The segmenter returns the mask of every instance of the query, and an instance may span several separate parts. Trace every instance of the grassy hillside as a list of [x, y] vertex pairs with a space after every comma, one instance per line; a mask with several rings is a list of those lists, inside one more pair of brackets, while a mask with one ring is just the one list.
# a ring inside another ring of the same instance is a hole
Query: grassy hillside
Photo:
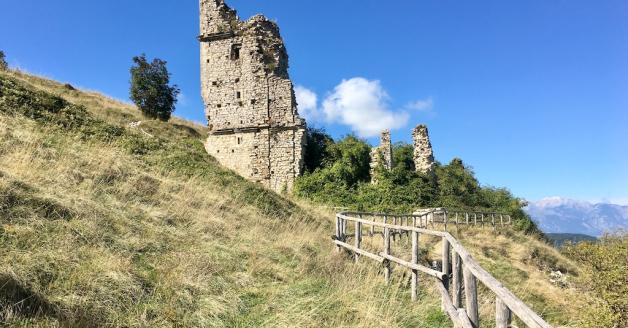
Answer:
[[[343, 254], [335, 254], [330, 241], [333, 213], [309, 204], [298, 204], [249, 182], [222, 168], [203, 149], [204, 128], [177, 118], [170, 123], [148, 121], [133, 129], [127, 124], [143, 119], [133, 107], [94, 93], [74, 90], [56, 82], [16, 72], [0, 72], [0, 321], [7, 326], [18, 326], [251, 327], [263, 326], [450, 327], [449, 321], [440, 310], [440, 300], [431, 285], [424, 282], [420, 302], [410, 303], [407, 282], [398, 277], [398, 283], [386, 288], [377, 267], [366, 261], [355, 266]], [[549, 270], [560, 268], [575, 275], [575, 268], [557, 252], [533, 238], [515, 232], [494, 236], [488, 231], [467, 230], [458, 235], [485, 267], [556, 325], [576, 326], [579, 305], [587, 299], [568, 284], [562, 288], [549, 281]], [[481, 310], [487, 319], [491, 316], [491, 298], [487, 298]], [[436, 242], [425, 244], [438, 248]]]

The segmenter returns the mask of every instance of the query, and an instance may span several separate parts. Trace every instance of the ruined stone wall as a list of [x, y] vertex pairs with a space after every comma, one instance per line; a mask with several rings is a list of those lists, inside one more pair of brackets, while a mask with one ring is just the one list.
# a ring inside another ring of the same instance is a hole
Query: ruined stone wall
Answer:
[[418, 125], [413, 131], [414, 155], [414, 160], [416, 171], [426, 174], [434, 174], [434, 159], [432, 146], [430, 141], [427, 127], [424, 125]]
[[276, 24], [259, 15], [243, 22], [238, 19], [236, 12], [228, 7], [223, 0], [201, 0], [201, 36], [201, 86], [210, 133], [206, 145], [207, 151], [221, 163], [249, 179], [260, 182], [277, 191], [291, 189], [295, 178], [302, 173], [305, 139], [305, 121], [299, 117], [292, 83], [288, 74], [288, 55]]
[[372, 148], [371, 153], [371, 161], [370, 165], [372, 182], [376, 184], [376, 169], [380, 166], [386, 170], [390, 170], [393, 168], [392, 147], [390, 132], [391, 131], [387, 130], [383, 131], [380, 137], [380, 142], [379, 146]]

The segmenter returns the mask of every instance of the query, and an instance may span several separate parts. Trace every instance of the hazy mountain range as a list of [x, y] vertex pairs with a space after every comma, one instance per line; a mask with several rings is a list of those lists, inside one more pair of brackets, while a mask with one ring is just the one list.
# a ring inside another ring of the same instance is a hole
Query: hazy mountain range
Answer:
[[621, 229], [628, 230], [628, 206], [601, 203], [595, 204], [584, 201], [580, 201], [558, 197], [551, 197], [534, 202], [530, 202], [528, 207], [524, 210], [536, 221], [544, 232], [553, 233], [576, 233], [594, 236], [599, 236], [606, 232]]

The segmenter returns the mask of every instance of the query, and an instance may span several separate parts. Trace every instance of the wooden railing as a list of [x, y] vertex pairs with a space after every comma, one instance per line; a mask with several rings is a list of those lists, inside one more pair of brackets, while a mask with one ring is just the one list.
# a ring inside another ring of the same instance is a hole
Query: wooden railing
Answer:
[[[431, 212], [414, 215], [395, 215], [378, 213], [350, 212], [336, 214], [336, 232], [333, 238], [339, 252], [343, 248], [352, 252], [355, 262], [362, 256], [377, 261], [384, 266], [384, 277], [387, 284], [391, 281], [392, 263], [411, 271], [411, 299], [417, 301], [419, 271], [435, 278], [437, 287], [442, 297], [442, 306], [456, 327], [473, 328], [479, 327], [479, 315], [477, 285], [478, 280], [496, 295], [495, 310], [496, 327], [501, 328], [510, 327], [513, 314], [529, 327], [538, 328], [550, 328], [551, 326], [478, 264], [458, 241], [448, 232], [425, 229], [430, 219]], [[419, 263], [419, 243], [421, 234], [442, 238], [442, 265], [440, 271], [430, 268]], [[391, 243], [395, 235], [411, 235], [411, 260], [405, 260], [392, 254]], [[383, 237], [383, 248], [381, 252], [375, 253], [366, 250], [362, 247], [363, 235], [366, 226], [368, 235], [374, 236], [379, 228]], [[354, 225], [354, 234], [350, 235], [346, 232], [349, 221]], [[348, 236], [353, 238], [353, 245], [348, 243]], [[382, 219], [380, 223], [376, 219]]]

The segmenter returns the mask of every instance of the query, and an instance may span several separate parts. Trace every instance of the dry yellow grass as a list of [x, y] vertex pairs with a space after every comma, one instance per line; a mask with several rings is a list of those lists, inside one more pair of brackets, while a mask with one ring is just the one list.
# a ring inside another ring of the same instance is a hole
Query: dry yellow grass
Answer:
[[[147, 121], [141, 127], [155, 139], [125, 126], [144, 118], [131, 106], [93, 92], [72, 91], [57, 82], [17, 72], [1, 73], [31, 88], [58, 95], [73, 103], [84, 105], [91, 117], [126, 130], [122, 140], [104, 141], [0, 111], [0, 287], [0, 316], [8, 326], [223, 327], [450, 327], [450, 323], [440, 309], [439, 297], [429, 277], [421, 277], [420, 302], [410, 303], [407, 276], [396, 269], [394, 283], [386, 287], [378, 267], [366, 259], [354, 265], [344, 253], [336, 253], [329, 237], [333, 231], [333, 211], [310, 203], [283, 198], [246, 181], [225, 170], [201, 150], [205, 127], [176, 118], [170, 123]], [[468, 229], [456, 234], [483, 266], [556, 326], [577, 326], [578, 310], [587, 300], [571, 287], [561, 288], [549, 282], [548, 269], [558, 267], [575, 271], [569, 261], [548, 246], [531, 237], [512, 232], [496, 235], [488, 230]], [[490, 326], [494, 301], [488, 292], [481, 292], [483, 326]], [[439, 258], [439, 241], [423, 238], [424, 259]], [[404, 238], [395, 243], [395, 253], [408, 258], [408, 241]], [[375, 249], [381, 246], [381, 238], [366, 239], [364, 244]], [[159, 137], [170, 142], [152, 144]]]
[[[354, 265], [342, 254], [336, 254], [329, 239], [332, 215], [312, 206], [299, 206], [243, 180], [218, 166], [208, 155], [201, 159], [209, 168], [199, 168], [184, 161], [175, 168], [160, 165], [158, 155], [134, 153], [116, 143], [83, 138], [80, 134], [39, 123], [21, 116], [1, 114], [0, 119], [0, 200], [1, 204], [0, 265], [0, 317], [7, 326], [81, 326], [158, 327], [162, 326], [209, 327], [305, 327], [327, 326], [354, 327], [448, 327], [449, 323], [440, 310], [438, 300], [429, 289], [422, 296], [422, 302], [412, 304], [403, 284], [385, 287], [376, 267], [366, 263]], [[85, 104], [93, 116], [122, 127], [142, 118], [126, 105], [90, 93], [67, 96], [55, 82], [18, 73], [8, 73], [32, 87], [59, 94], [72, 102]], [[188, 145], [201, 145], [201, 138], [176, 125], [149, 121], [151, 134], [173, 138]], [[132, 138], [149, 139], [136, 131], [128, 131]], [[202, 127], [182, 123], [202, 133]], [[190, 154], [201, 156], [197, 148]]]

